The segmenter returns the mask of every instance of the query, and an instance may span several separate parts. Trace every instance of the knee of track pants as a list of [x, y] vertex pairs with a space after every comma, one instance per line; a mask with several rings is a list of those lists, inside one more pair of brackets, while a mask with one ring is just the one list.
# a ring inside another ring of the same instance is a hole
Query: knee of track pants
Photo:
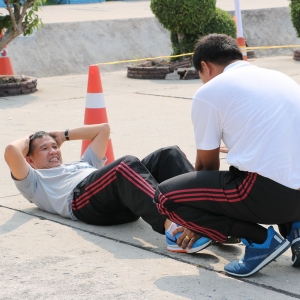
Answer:
[[167, 200], [161, 192], [159, 188], [158, 186], [155, 192], [153, 201], [156, 205], [157, 208], [160, 214], [167, 215], [167, 211], [164, 206], [164, 200]]
[[136, 157], [132, 155], [127, 155], [123, 157], [122, 157], [121, 161], [122, 159], [122, 161], [127, 163], [134, 162], [140, 162], [140, 160]]
[[176, 145], [172, 146], [170, 146], [162, 148], [162, 152], [164, 152], [164, 154], [175, 156], [176, 156], [177, 152], [178, 153], [182, 154], [183, 153], [181, 149]]

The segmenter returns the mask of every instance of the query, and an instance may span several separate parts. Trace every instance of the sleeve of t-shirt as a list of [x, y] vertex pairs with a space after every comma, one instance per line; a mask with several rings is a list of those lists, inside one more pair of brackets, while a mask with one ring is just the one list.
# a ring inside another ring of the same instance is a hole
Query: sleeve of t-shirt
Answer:
[[88, 146], [81, 159], [83, 161], [87, 162], [92, 166], [98, 169], [102, 168], [105, 164], [107, 160], [107, 158], [105, 157], [102, 159], [99, 158], [94, 152], [91, 148], [92, 147]]
[[216, 108], [209, 103], [200, 99], [194, 98], [193, 101], [191, 114], [192, 120], [194, 127], [194, 131], [196, 147], [199, 150], [211, 150], [215, 149], [219, 147], [221, 143], [221, 138], [222, 134], [218, 112]]
[[22, 180], [16, 180], [12, 175], [12, 179], [13, 179], [16, 186], [21, 193], [28, 201], [33, 202], [32, 200], [36, 189], [37, 183], [37, 176], [36, 171], [32, 168], [30, 166], [29, 171], [29, 172], [26, 178]]

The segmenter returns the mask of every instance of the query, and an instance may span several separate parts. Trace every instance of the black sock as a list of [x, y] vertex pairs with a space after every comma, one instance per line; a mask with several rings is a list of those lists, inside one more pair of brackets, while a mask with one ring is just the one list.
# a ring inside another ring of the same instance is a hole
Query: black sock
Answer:
[[285, 238], [290, 235], [292, 227], [292, 223], [287, 223], [283, 224], [278, 224], [279, 231], [281, 235]]
[[230, 231], [231, 236], [244, 238], [250, 241], [255, 243], [260, 244], [264, 243], [266, 240], [268, 235], [267, 233], [267, 229], [255, 223], [242, 222], [238, 221], [232, 226], [232, 227]]

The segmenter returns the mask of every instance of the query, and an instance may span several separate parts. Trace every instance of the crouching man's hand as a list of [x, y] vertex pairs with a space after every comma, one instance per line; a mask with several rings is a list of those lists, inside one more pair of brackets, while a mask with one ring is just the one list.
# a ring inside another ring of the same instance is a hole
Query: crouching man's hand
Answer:
[[182, 234], [178, 237], [177, 241], [177, 245], [183, 248], [183, 249], [188, 248], [186, 249], [191, 249], [191, 248], [196, 241], [201, 237], [200, 235], [193, 232], [186, 228], [182, 227], [179, 227], [174, 230], [173, 235], [175, 236], [177, 233], [182, 232]]

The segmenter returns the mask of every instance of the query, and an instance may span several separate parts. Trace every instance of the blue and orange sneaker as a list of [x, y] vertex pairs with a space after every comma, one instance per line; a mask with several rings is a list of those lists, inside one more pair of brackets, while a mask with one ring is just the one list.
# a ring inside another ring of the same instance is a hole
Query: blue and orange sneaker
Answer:
[[279, 234], [275, 232], [274, 228], [271, 225], [268, 229], [268, 236], [266, 240], [263, 244], [258, 244], [252, 243], [245, 239], [242, 239], [242, 241], [246, 246], [244, 258], [235, 261], [228, 264], [224, 267], [225, 272], [231, 275], [239, 277], [246, 277], [251, 275], [257, 272], [265, 266], [274, 260], [283, 253], [290, 247], [290, 242], [282, 238]]

